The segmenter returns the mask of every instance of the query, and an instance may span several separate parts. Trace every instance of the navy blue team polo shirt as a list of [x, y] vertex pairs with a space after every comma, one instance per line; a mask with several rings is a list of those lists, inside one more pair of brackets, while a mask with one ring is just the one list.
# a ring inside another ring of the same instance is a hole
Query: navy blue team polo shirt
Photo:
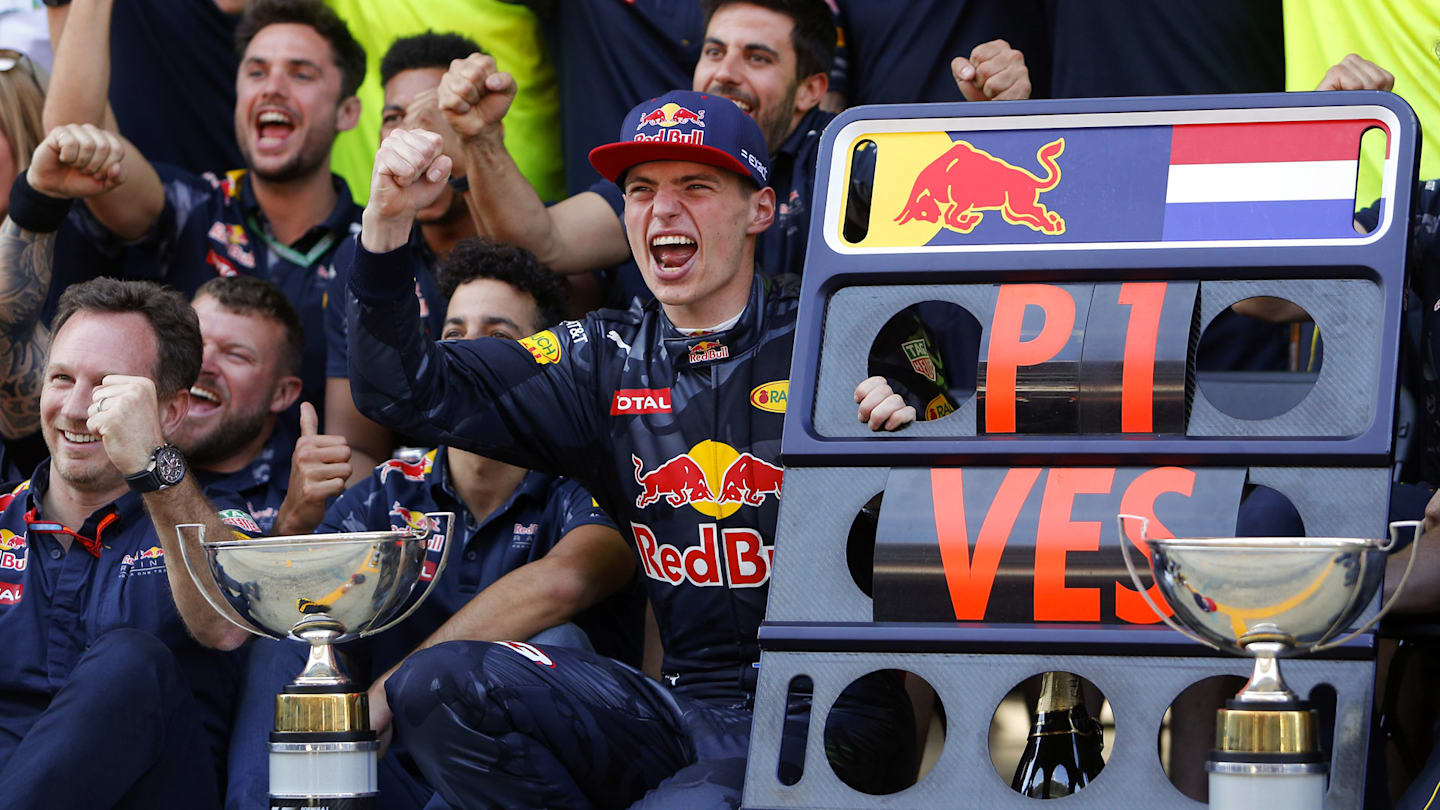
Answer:
[[[327, 218], [289, 246], [275, 241], [254, 193], [247, 170], [231, 170], [222, 179], [209, 172], [200, 177], [173, 167], [157, 166], [165, 192], [165, 207], [150, 232], [138, 241], [139, 247], [159, 260], [161, 279], [191, 297], [203, 283], [217, 276], [252, 275], [267, 280], [281, 290], [296, 308], [305, 327], [302, 401], [312, 401], [323, 416], [326, 344], [323, 326], [327, 291], [335, 253], [348, 236], [358, 232], [362, 209], [354, 203], [347, 185], [338, 175], [331, 175], [338, 202]], [[84, 208], [83, 222], [92, 240], [114, 244], [115, 238]]]
[[[357, 237], [346, 238], [336, 253], [333, 264], [335, 273], [329, 284], [328, 300], [335, 302], [335, 306], [325, 305], [324, 327], [327, 344], [326, 377], [348, 379], [348, 338], [346, 308], [350, 270], [354, 263]], [[443, 332], [447, 302], [442, 296], [437, 282], [435, 270], [438, 259], [425, 241], [422, 230], [417, 226], [412, 229], [409, 242], [410, 268], [416, 280], [416, 292], [422, 324], [429, 340], [438, 340]]]
[[[167, 564], [184, 565], [181, 561], [167, 559], [140, 495], [131, 491], [94, 513], [75, 531], [45, 519], [41, 512], [44, 493], [49, 485], [49, 461], [42, 462], [31, 478], [0, 498], [0, 651], [0, 756], [28, 731], [58, 689], [66, 683], [80, 655], [104, 633], [120, 628], [134, 628], [152, 634], [174, 652], [204, 714], [202, 720], [214, 745], [223, 745], [239, 674], [237, 655], [204, 649], [190, 637], [177, 611], [166, 573]], [[244, 531], [250, 524], [237, 503], [221, 497], [212, 499], [230, 524]], [[67, 553], [56, 536], [71, 533], [72, 543]]]
[[[441, 447], [414, 464], [392, 459], [378, 466], [369, 478], [346, 491], [329, 509], [317, 533], [403, 528], [416, 513], [453, 510], [457, 519], [449, 559], [433, 591], [407, 621], [385, 632], [344, 646], [357, 663], [368, 657], [371, 677], [376, 677], [408, 655], [479, 592], [514, 569], [541, 558], [570, 531], [587, 524], [615, 526], [586, 490], [572, 480], [530, 471], [501, 507], [481, 520], [469, 512], [449, 483], [446, 447]], [[600, 653], [638, 666], [643, 645], [644, 592], [633, 579], [630, 586], [574, 618]], [[363, 682], [363, 663], [354, 671]]]
[[[775, 221], [758, 237], [755, 258], [756, 270], [768, 276], [802, 273], [807, 246], [812, 204], [815, 192], [820, 135], [836, 114], [823, 111], [816, 107], [807, 112], [777, 151], [771, 155], [770, 184], [775, 190], [777, 203]], [[652, 296], [633, 260], [620, 266], [613, 282], [619, 286], [625, 307], [635, 298], [647, 302]], [[615, 184], [603, 179], [587, 189], [601, 195], [623, 222], [624, 206], [623, 191]]]
[[255, 459], [241, 469], [232, 473], [215, 473], [195, 468], [194, 473], [202, 489], [211, 497], [237, 501], [255, 521], [262, 534], [269, 534], [288, 490], [291, 465], [296, 438], [292, 432], [278, 425], [272, 436]]

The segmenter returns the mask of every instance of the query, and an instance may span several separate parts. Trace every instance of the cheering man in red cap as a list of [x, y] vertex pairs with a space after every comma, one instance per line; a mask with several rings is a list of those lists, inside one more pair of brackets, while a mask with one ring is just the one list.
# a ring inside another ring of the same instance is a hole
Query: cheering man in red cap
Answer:
[[[416, 653], [386, 684], [395, 726], [430, 784], [453, 806], [546, 807], [732, 807], [740, 803], [759, 653], [756, 630], [763, 619], [783, 474], [778, 460], [783, 413], [752, 404], [751, 393], [788, 381], [797, 301], [795, 285], [756, 277], [754, 243], [776, 215], [765, 141], [757, 124], [728, 99], [685, 90], [634, 107], [621, 126], [620, 141], [594, 149], [591, 163], [623, 189], [629, 245], [657, 301], [628, 311], [601, 311], [516, 341], [486, 339], [428, 344], [422, 339], [406, 250], [413, 215], [442, 190], [450, 167], [438, 136], [420, 131], [394, 132], [379, 150], [350, 285], [356, 302], [349, 315], [351, 385], [360, 412], [395, 431], [580, 480], [634, 543], [664, 645], [663, 684], [614, 661], [564, 648], [510, 643], [452, 642]], [[826, 725], [827, 746], [850, 781], [884, 793], [893, 774], [914, 773], [912, 718], [899, 679], [876, 673], [841, 699]], [[914, 418], [914, 411], [880, 382], [867, 389], [859, 414], [875, 428], [896, 429]]]

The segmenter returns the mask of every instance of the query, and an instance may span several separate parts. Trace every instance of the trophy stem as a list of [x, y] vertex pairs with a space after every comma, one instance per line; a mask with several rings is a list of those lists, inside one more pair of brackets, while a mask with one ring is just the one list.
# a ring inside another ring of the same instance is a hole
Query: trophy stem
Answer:
[[1288, 648], [1286, 644], [1274, 641], [1258, 641], [1246, 644], [1246, 648], [1254, 657], [1254, 665], [1250, 680], [1237, 695], [1238, 700], [1249, 703], [1293, 703], [1297, 698], [1285, 684], [1281, 675], [1278, 656]]
[[311, 687], [334, 687], [334, 691], [342, 691], [350, 682], [340, 669], [334, 654], [333, 641], [343, 635], [345, 630], [342, 623], [324, 614], [314, 614], [306, 617], [296, 624], [291, 632], [311, 645], [305, 668], [293, 683], [298, 686]]

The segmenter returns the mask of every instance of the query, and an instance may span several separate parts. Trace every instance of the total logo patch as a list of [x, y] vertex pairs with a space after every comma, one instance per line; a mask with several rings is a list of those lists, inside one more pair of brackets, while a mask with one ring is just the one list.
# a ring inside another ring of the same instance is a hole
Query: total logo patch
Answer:
[[545, 330], [528, 337], [521, 338], [518, 342], [528, 350], [537, 364], [541, 365], [560, 362], [561, 356], [561, 350], [558, 338], [553, 331]]
[[750, 391], [750, 401], [753, 406], [761, 410], [774, 413], [785, 413], [788, 396], [789, 380], [780, 380], [761, 384]]
[[661, 389], [619, 389], [614, 393], [610, 411], [611, 415], [672, 413], [671, 388]]
[[23, 594], [23, 583], [8, 583], [0, 582], [0, 605], [12, 605], [20, 602]]

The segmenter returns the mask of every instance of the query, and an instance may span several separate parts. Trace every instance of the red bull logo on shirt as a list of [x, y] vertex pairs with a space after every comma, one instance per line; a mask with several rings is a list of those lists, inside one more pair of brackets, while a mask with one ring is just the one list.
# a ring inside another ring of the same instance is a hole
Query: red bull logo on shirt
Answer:
[[148, 548], [122, 557], [118, 573], [118, 577], [122, 580], [132, 576], [146, 575], [165, 572], [164, 549], [157, 545], [153, 545]]
[[671, 544], [659, 542], [653, 530], [644, 524], [632, 522], [632, 531], [645, 574], [651, 578], [677, 586], [687, 582], [700, 587], [723, 586], [733, 588], [761, 587], [769, 580], [773, 557], [773, 545], [766, 545], [758, 531], [748, 528], [719, 528], [713, 522], [698, 526], [700, 544], [682, 550]]
[[8, 530], [0, 529], [0, 570], [24, 571], [27, 565], [28, 557], [26, 553], [26, 538], [22, 535], [18, 535]]
[[998, 211], [1006, 223], [1023, 226], [1050, 236], [1065, 233], [1065, 219], [1039, 202], [1039, 195], [1057, 187], [1061, 180], [1061, 170], [1056, 159], [1064, 152], [1065, 139], [1061, 137], [1041, 147], [1036, 153], [1036, 160], [1048, 170], [1044, 179], [964, 141], [957, 141], [946, 151], [923, 168], [915, 179], [907, 203], [893, 220], [902, 225], [913, 220], [939, 224], [958, 233], [969, 234], [982, 221], [985, 211]]
[[729, 348], [718, 341], [699, 341], [690, 347], [688, 354], [689, 363], [694, 364], [729, 358]]
[[675, 508], [687, 505], [710, 517], [725, 518], [745, 505], [761, 506], [769, 496], [780, 497], [784, 472], [782, 468], [749, 453], [740, 453], [727, 444], [706, 439], [692, 447], [690, 451], [671, 458], [648, 472], [644, 472], [644, 462], [634, 454], [635, 478], [641, 490], [636, 499], [636, 507], [644, 508], [662, 501]]

